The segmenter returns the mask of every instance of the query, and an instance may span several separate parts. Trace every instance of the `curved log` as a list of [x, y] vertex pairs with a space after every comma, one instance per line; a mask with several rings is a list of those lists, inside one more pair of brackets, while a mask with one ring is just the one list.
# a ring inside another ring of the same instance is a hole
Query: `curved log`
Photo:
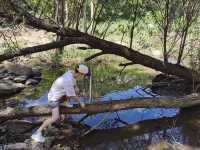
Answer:
[[[120, 100], [106, 101], [96, 102], [92, 104], [87, 104], [85, 109], [80, 108], [76, 105], [75, 107], [71, 108], [69, 108], [61, 106], [60, 109], [61, 113], [68, 114], [82, 114], [80, 113], [89, 114], [94, 114], [106, 112], [111, 112], [135, 108], [185, 108], [200, 105], [200, 97], [184, 97], [186, 98], [181, 98], [177, 99], [173, 98], [162, 98], [158, 99], [148, 98], [134, 98], [126, 100]], [[47, 107], [42, 106], [38, 106], [36, 107], [26, 108], [24, 107], [8, 108], [4, 110], [0, 111], [0, 120], [11, 119], [33, 116], [49, 115], [51, 114], [51, 110]]]
[[[103, 54], [112, 54], [120, 56], [125, 58], [131, 61], [136, 64], [140, 64], [145, 66], [168, 74], [175, 75], [190, 81], [191, 82], [200, 82], [199, 74], [197, 72], [183, 66], [178, 65], [170, 63], [163, 63], [163, 61], [154, 58], [144, 54], [142, 54], [133, 49], [131, 49], [125, 46], [112, 42], [101, 39], [98, 38], [79, 31], [68, 28], [62, 28], [57, 25], [53, 24], [49, 24], [40, 19], [37, 18], [33, 16], [29, 13], [24, 10], [20, 7], [19, 7], [15, 1], [16, 0], [9, 0], [10, 4], [12, 5], [14, 9], [19, 15], [19, 16], [23, 16], [24, 20], [26, 24], [35, 28], [40, 29], [46, 30], [46, 31], [55, 33], [58, 35], [68, 37], [82, 37], [82, 41], [77, 40], [77, 43], [81, 43], [86, 44], [94, 48], [99, 49], [103, 51]], [[5, 56], [2, 60], [0, 54], [0, 61], [5, 60]], [[5, 17], [5, 14], [4, 16], [1, 17]]]

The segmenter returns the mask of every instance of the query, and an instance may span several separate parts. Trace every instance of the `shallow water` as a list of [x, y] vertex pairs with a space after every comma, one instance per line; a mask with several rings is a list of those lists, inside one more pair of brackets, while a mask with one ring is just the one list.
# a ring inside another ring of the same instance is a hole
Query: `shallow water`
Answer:
[[[135, 150], [144, 149], [145, 146], [165, 140], [172, 144], [177, 143], [189, 145], [196, 148], [200, 147], [200, 113], [185, 115], [179, 115], [179, 109], [170, 109], [158, 108], [154, 109], [139, 108], [135, 109], [125, 110], [112, 113], [104, 113], [88, 117], [81, 122], [95, 128], [95, 131], [89, 133], [80, 140], [82, 148], [88, 150], [111, 150], [126, 149]], [[150, 89], [139, 86], [131, 87], [135, 85], [148, 85], [154, 76], [147, 73], [140, 67], [132, 69], [131, 66], [122, 72], [113, 64], [101, 64], [96, 63], [92, 64], [93, 74], [93, 85], [92, 87], [97, 96], [105, 94], [97, 99], [102, 101], [127, 99], [133, 97], [156, 97], [160, 96], [152, 92]], [[44, 95], [37, 99], [23, 99], [20, 101], [20, 105], [28, 107], [39, 105], [47, 105], [47, 93], [43, 92], [50, 88], [52, 83], [58, 76], [62, 74], [65, 68], [59, 69], [45, 69], [43, 72], [42, 80], [36, 89], [30, 88], [30, 94], [28, 89], [22, 97], [26, 96], [31, 97], [39, 96], [44, 93]], [[85, 89], [86, 91], [89, 89], [87, 80], [83, 80], [79, 85], [80, 89]], [[86, 115], [71, 115], [73, 120], [78, 121]], [[89, 103], [88, 98], [82, 97], [82, 101]], [[37, 122], [38, 118], [34, 117], [30, 120], [33, 122]], [[109, 91], [113, 89], [119, 89], [115, 91]], [[128, 89], [126, 90], [118, 90], [120, 89]], [[131, 125], [135, 123], [135, 127]], [[10, 134], [7, 138], [11, 138]]]
[[[131, 124], [140, 121], [150, 119], [155, 119], [163, 117], [171, 117], [177, 114], [179, 110], [177, 109], [151, 108], [153, 109], [141, 108], [135, 108], [137, 109], [132, 109], [126, 110], [110, 113], [103, 113], [92, 116], [86, 118], [82, 123], [86, 124], [92, 127], [99, 123], [103, 119], [104, 121], [99, 125], [95, 128], [100, 129], [121, 127], [127, 124]], [[128, 98], [135, 97], [158, 97], [160, 96], [154, 93], [148, 88], [146, 89], [140, 86], [136, 86], [127, 90], [119, 91], [112, 91], [103, 96], [99, 97], [98, 99], [102, 101], [117, 100], [130, 99]], [[38, 99], [35, 100], [25, 99], [20, 100], [20, 105], [22, 105], [28, 107], [40, 105], [44, 105], [44, 106], [48, 105], [47, 94], [46, 92], [45, 94]], [[79, 120], [86, 115], [82, 114], [80, 115], [71, 115], [71, 118], [75, 121], [79, 121]], [[80, 100], [86, 102], [84, 103], [89, 103], [89, 99], [82, 97]], [[72, 99], [69, 103], [73, 104], [74, 102]]]
[[[81, 122], [95, 128], [96, 130], [88, 134], [82, 138], [81, 143], [83, 149], [91, 150], [96, 149], [100, 150], [104, 149], [105, 150], [131, 149], [142, 149], [146, 146], [157, 143], [164, 140], [172, 144], [176, 143], [189, 145], [198, 149], [199, 144], [200, 146], [199, 133], [200, 121], [199, 114], [197, 114], [197, 117], [189, 115], [183, 115], [179, 114], [179, 109], [174, 109], [154, 108], [150, 109], [144, 108], [139, 108], [135, 109], [132, 109], [120, 111], [112, 113], [103, 113], [88, 117]], [[112, 91], [98, 98], [102, 101], [116, 100], [120, 100], [127, 99], [133, 97], [160, 97], [149, 89], [144, 88], [140, 86], [136, 86], [127, 90], [119, 91]], [[36, 100], [32, 100], [24, 99], [20, 101], [20, 104], [29, 107], [37, 105], [47, 105], [47, 93], [43, 95], [43, 96]], [[86, 115], [70, 115], [74, 121], [79, 121], [79, 120]], [[83, 98], [80, 99], [86, 103], [89, 103], [89, 99], [81, 97]], [[135, 131], [135, 126], [133, 127], [130, 125], [136, 124], [138, 129]], [[73, 104], [73, 100], [69, 102]], [[166, 118], [167, 116], [167, 120], [163, 120]]]

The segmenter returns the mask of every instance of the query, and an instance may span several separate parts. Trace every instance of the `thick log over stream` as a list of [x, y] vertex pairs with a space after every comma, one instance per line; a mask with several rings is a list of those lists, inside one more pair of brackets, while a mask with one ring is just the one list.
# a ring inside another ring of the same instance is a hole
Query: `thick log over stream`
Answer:
[[[199, 96], [191, 97], [187, 96], [189, 97], [177, 98], [155, 98], [135, 98], [124, 100], [117, 100], [96, 102], [91, 104], [87, 104], [85, 109], [79, 108], [81, 107], [76, 106], [73, 108], [69, 108], [61, 106], [61, 113], [66, 114], [94, 114], [106, 112], [111, 112], [129, 109], [134, 108], [185, 108], [200, 105], [200, 98]], [[36, 107], [25, 108], [27, 107], [22, 107], [8, 108], [4, 110], [0, 111], [0, 120], [11, 119], [26, 117], [31, 116], [35, 116], [50, 115], [51, 111], [48, 107], [40, 106], [34, 106]]]

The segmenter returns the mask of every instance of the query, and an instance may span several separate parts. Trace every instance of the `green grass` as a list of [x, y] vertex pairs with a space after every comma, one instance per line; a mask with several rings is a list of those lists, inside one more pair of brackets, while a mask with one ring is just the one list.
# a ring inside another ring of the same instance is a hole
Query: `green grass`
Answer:
[[[148, 69], [139, 65], [129, 66], [120, 74], [122, 68], [117, 65], [122, 62], [126, 62], [126, 60], [122, 58], [116, 56], [110, 55], [106, 55], [108, 56], [101, 56], [100, 58], [96, 59], [91, 62], [87, 62], [86, 64], [91, 67], [92, 75], [92, 92], [94, 97], [102, 96], [103, 95], [111, 91], [116, 90], [124, 90], [133, 87], [137, 85], [145, 86], [148, 85], [155, 74], [155, 72]], [[66, 68], [65, 65], [64, 67], [51, 69], [47, 68], [43, 70], [42, 75], [42, 79], [38, 86], [35, 88], [31, 88], [31, 87], [24, 90], [21, 94], [16, 97], [19, 99], [24, 97], [31, 98], [36, 98], [42, 96], [45, 92], [49, 90], [54, 80], [65, 72]], [[89, 91], [89, 79], [83, 79], [77, 82], [77, 83], [81, 91], [83, 91], [83, 90], [87, 92]], [[78, 51], [74, 54], [78, 56], [74, 57], [73, 48], [70, 56], [62, 58], [63, 59], [73, 60], [75, 58], [84, 56], [87, 54], [79, 54], [83, 52], [80, 52], [78, 55]], [[76, 63], [75, 61], [73, 64], [69, 66], [72, 69]], [[125, 78], [130, 80], [128, 81], [123, 81]]]
[[[95, 96], [103, 95], [113, 90], [122, 90], [127, 89], [136, 85], [140, 85], [144, 86], [150, 83], [152, 78], [156, 73], [148, 69], [139, 65], [129, 66], [123, 71], [121, 75], [119, 75], [122, 67], [117, 66], [121, 63], [127, 62], [127, 60], [123, 58], [117, 56], [111, 55], [104, 55], [97, 58], [87, 63], [92, 69], [92, 80], [93, 78], [92, 85], [92, 90]], [[91, 50], [81, 50], [77, 47], [85, 45], [74, 45], [66, 46], [62, 56], [55, 57], [55, 55], [51, 52], [46, 52], [50, 55], [47, 59], [51, 58], [53, 62], [64, 64], [65, 67], [57, 69], [52, 70], [48, 68], [44, 68], [42, 75], [42, 80], [36, 88], [29, 88], [25, 89], [21, 95], [17, 95], [18, 98], [22, 97], [35, 98], [43, 95], [47, 91], [48, 91], [52, 84], [55, 79], [63, 73], [66, 67], [71, 67], [72, 69], [74, 65], [78, 63], [83, 63], [84, 58], [85, 58], [99, 51], [100, 50], [89, 49]], [[151, 37], [150, 33], [148, 31], [147, 26], [149, 26], [142, 22], [139, 25], [139, 29], [135, 30], [133, 42], [133, 48], [134, 48], [142, 52], [149, 53], [150, 49], [154, 49], [153, 44], [155, 39]], [[109, 39], [114, 42], [120, 43], [121, 39], [122, 25], [124, 29], [127, 24], [127, 20], [118, 20], [113, 23], [108, 31], [108, 35]], [[89, 80], [77, 82], [81, 89], [88, 91], [89, 87]], [[126, 33], [123, 42], [127, 46], [129, 46], [129, 35]], [[118, 80], [126, 78], [134, 78], [128, 82], [123, 83]], [[97, 28], [97, 32], [101, 33], [103, 29], [103, 24]], [[158, 47], [160, 45], [155, 45]], [[155, 42], [156, 44], [159, 42]]]

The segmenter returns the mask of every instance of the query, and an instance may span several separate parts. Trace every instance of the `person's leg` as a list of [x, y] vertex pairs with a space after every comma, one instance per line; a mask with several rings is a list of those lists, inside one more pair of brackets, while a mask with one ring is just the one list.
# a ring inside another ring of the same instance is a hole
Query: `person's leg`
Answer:
[[58, 120], [60, 118], [59, 109], [59, 102], [49, 102], [49, 106], [52, 110], [52, 116], [45, 120], [41, 126], [39, 128], [31, 137], [34, 141], [39, 142], [44, 142], [45, 140], [45, 139], [42, 135], [42, 131], [47, 127]]
[[32, 139], [37, 142], [42, 142], [42, 144], [45, 140], [44, 136], [43, 138], [41, 131], [42, 132], [44, 128], [45, 128], [59, 119], [59, 106], [58, 106], [52, 109], [52, 117], [49, 118], [45, 120], [38, 130], [31, 136]]
[[50, 125], [58, 120], [59, 120], [60, 116], [59, 109], [59, 107], [56, 107], [52, 109], [52, 117], [47, 118], [36, 132], [42, 132], [43, 130], [44, 129]]

